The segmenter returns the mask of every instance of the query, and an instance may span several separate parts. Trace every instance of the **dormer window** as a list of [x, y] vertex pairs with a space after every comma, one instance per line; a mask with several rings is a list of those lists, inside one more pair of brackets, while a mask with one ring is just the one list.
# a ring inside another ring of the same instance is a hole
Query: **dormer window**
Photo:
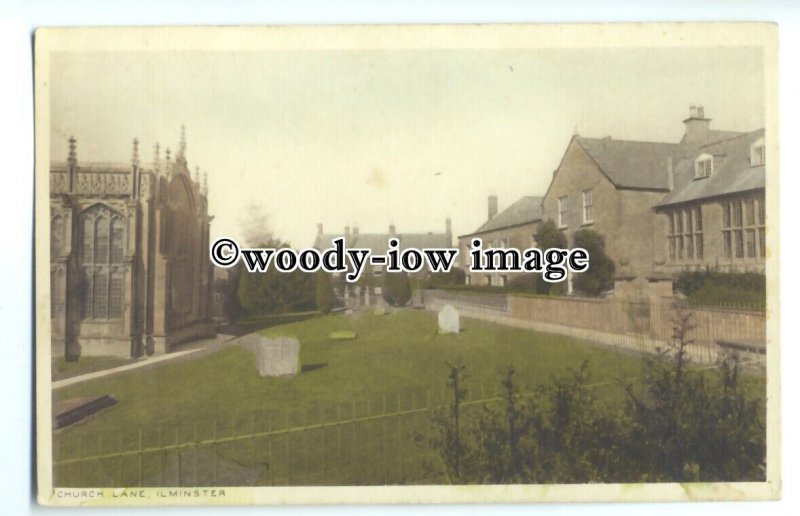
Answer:
[[751, 166], [760, 166], [765, 164], [765, 144], [763, 136], [751, 145]]
[[695, 178], [703, 178], [708, 177], [712, 174], [713, 170], [713, 157], [707, 154], [703, 154], [696, 159], [695, 164]]

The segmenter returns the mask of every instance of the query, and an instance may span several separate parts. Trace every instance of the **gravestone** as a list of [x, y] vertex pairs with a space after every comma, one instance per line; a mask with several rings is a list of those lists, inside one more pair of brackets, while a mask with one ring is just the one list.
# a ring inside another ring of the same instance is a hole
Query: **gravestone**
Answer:
[[460, 318], [458, 311], [451, 305], [447, 304], [439, 311], [438, 315], [439, 333], [458, 333], [460, 330], [459, 322]]
[[299, 357], [300, 345], [297, 339], [287, 337], [267, 338], [262, 337], [259, 342], [255, 344], [255, 353], [256, 367], [261, 377], [292, 376], [297, 374], [299, 367]]
[[373, 311], [374, 315], [385, 315], [387, 312], [387, 306], [385, 302], [382, 298], [378, 298], [378, 300], [374, 306]]

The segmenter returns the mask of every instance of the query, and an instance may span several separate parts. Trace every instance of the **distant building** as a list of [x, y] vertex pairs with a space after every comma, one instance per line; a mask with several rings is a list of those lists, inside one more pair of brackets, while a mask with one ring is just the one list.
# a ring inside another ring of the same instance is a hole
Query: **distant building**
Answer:
[[470, 272], [470, 252], [472, 239], [481, 238], [483, 248], [514, 248], [522, 250], [536, 246], [535, 237], [542, 219], [542, 197], [527, 196], [523, 197], [498, 214], [498, 197], [493, 195], [488, 198], [488, 216], [487, 221], [472, 233], [459, 236], [459, 258], [466, 273], [466, 284], [479, 285], [505, 286], [509, 280], [513, 277], [513, 273], [494, 273]]
[[185, 156], [186, 141], [182, 133], [179, 150], [173, 162], [168, 149], [165, 160], [161, 161], [157, 145], [155, 161], [147, 165], [140, 163], [138, 141], [134, 139], [131, 163], [78, 163], [75, 139], [71, 138], [67, 163], [55, 163], [50, 166], [51, 294], [51, 323], [53, 356], [109, 355], [135, 357], [144, 354], [169, 352], [180, 342], [215, 334], [211, 319], [213, 267], [207, 257], [211, 217], [207, 213], [207, 186], [200, 186], [199, 170], [192, 181]]
[[[398, 250], [403, 250], [409, 248], [423, 249], [442, 248], [451, 248], [453, 239], [450, 218], [445, 220], [445, 231], [441, 233], [399, 233], [393, 224], [389, 226], [387, 233], [360, 233], [358, 227], [345, 227], [343, 233], [324, 233], [322, 222], [317, 225], [318, 229], [314, 244], [316, 249], [326, 249], [332, 246], [333, 239], [344, 238], [345, 244], [348, 248], [365, 248], [370, 249], [372, 255], [385, 255], [388, 250], [388, 242], [390, 238], [395, 237], [399, 240]], [[373, 292], [380, 295], [384, 265], [376, 265], [371, 268], [374, 286]], [[356, 285], [349, 285], [338, 295], [347, 297], [358, 296], [364, 297], [364, 290]], [[409, 276], [416, 279], [425, 279], [430, 273], [426, 266], [420, 271]]]

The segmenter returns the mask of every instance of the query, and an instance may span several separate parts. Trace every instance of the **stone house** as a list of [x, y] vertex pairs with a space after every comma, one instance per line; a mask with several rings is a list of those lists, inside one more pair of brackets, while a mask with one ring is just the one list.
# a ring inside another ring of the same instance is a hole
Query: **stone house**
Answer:
[[674, 276], [682, 270], [711, 266], [729, 270], [764, 270], [764, 187], [765, 183], [763, 129], [747, 133], [713, 130], [701, 107], [692, 106], [682, 139], [679, 143], [633, 141], [573, 136], [544, 196], [542, 218], [553, 220], [566, 234], [570, 246], [577, 230], [589, 228], [604, 236], [607, 252], [616, 264], [615, 296], [670, 295]]
[[[322, 223], [317, 223], [317, 233], [313, 246], [318, 249], [326, 249], [332, 247], [333, 240], [337, 238], [344, 238], [345, 244], [348, 248], [369, 248], [372, 256], [385, 255], [388, 249], [388, 242], [390, 238], [395, 237], [399, 239], [399, 251], [410, 248], [422, 249], [441, 248], [451, 248], [453, 239], [451, 226], [451, 219], [447, 218], [445, 222], [445, 231], [441, 233], [398, 233], [394, 224], [389, 225], [387, 233], [360, 233], [358, 226], [351, 228], [346, 226], [343, 233], [324, 233]], [[354, 299], [363, 301], [367, 290], [356, 284], [345, 286], [343, 291], [337, 292], [339, 296], [350, 300]], [[377, 295], [381, 294], [382, 277], [384, 265], [373, 265], [371, 269], [373, 287], [372, 292]], [[413, 279], [424, 279], [431, 273], [424, 267], [421, 271], [408, 275]]]
[[709, 267], [725, 272], [764, 272], [766, 257], [765, 158], [765, 131], [761, 129], [695, 148], [676, 160], [673, 167], [674, 187], [655, 207], [661, 232], [660, 254], [666, 257], [663, 269], [670, 273]]
[[460, 265], [466, 272], [466, 285], [488, 285], [501, 287], [506, 285], [513, 277], [514, 273], [500, 273], [470, 272], [470, 255], [471, 243], [474, 238], [480, 238], [484, 249], [489, 247], [500, 248], [514, 248], [522, 250], [536, 246], [535, 236], [542, 218], [542, 197], [526, 196], [521, 198], [498, 214], [498, 197], [493, 195], [488, 197], [488, 214], [487, 221], [474, 232], [459, 236], [459, 257]]
[[50, 273], [52, 352], [54, 357], [76, 358], [83, 355], [108, 355], [131, 357], [171, 351], [177, 344], [192, 339], [215, 335], [211, 318], [213, 271], [208, 255], [210, 217], [207, 212], [207, 186], [200, 186], [198, 171], [192, 180], [185, 156], [185, 137], [182, 133], [180, 148], [173, 162], [167, 149], [166, 160], [161, 161], [157, 145], [155, 162], [146, 165], [139, 162], [138, 141], [134, 139], [131, 163], [78, 163], [75, 139], [71, 138], [67, 163], [52, 163], [49, 171], [50, 193]]

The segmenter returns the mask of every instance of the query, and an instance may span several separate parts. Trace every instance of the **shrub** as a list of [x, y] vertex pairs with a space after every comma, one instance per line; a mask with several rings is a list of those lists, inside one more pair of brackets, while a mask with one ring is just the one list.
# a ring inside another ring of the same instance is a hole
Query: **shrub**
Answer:
[[223, 313], [230, 323], [235, 323], [242, 317], [246, 315], [246, 311], [239, 301], [238, 292], [240, 280], [243, 268], [240, 263], [229, 270], [226, 279], [219, 278], [215, 280], [215, 291], [219, 292], [223, 297], [222, 309]]
[[320, 269], [315, 276], [316, 304], [317, 310], [324, 314], [329, 314], [333, 307], [334, 295], [332, 281], [329, 273]]
[[[537, 232], [534, 236], [538, 248], [545, 250], [549, 248], [559, 248], [563, 249], [567, 248], [567, 240], [563, 231], [559, 230], [552, 218], [548, 220], [541, 224]], [[535, 293], [545, 295], [560, 295], [566, 292], [564, 282], [554, 283], [546, 282], [539, 275], [536, 284]]]
[[465, 284], [466, 275], [464, 270], [454, 266], [451, 270], [445, 273], [441, 272], [437, 273], [430, 273], [425, 279], [420, 282], [420, 287], [426, 289], [437, 289], [461, 286]]
[[383, 282], [382, 295], [385, 301], [392, 306], [405, 306], [409, 301], [411, 297], [411, 289], [409, 279], [405, 272], [395, 273], [387, 273], [383, 274]]
[[766, 303], [766, 276], [758, 273], [725, 273], [707, 269], [702, 271], [682, 272], [675, 282], [675, 288], [686, 296], [690, 303], [699, 305], [714, 306], [726, 306], [745, 305], [753, 307], [764, 307]]
[[575, 290], [585, 295], [594, 297], [599, 296], [604, 292], [613, 289], [614, 285], [615, 265], [605, 252], [605, 245], [604, 238], [598, 232], [588, 229], [584, 229], [576, 232], [574, 236], [574, 247], [584, 248], [589, 253], [589, 267], [587, 271], [575, 275], [573, 283]]
[[[263, 273], [242, 271], [238, 284], [237, 293], [240, 304], [250, 315], [265, 314], [279, 314], [296, 311], [314, 310], [315, 306], [315, 295], [314, 274], [304, 273], [298, 269], [288, 273], [282, 273], [272, 268]], [[288, 245], [276, 240], [260, 245], [264, 247], [271, 247], [275, 248], [288, 247]]]
[[431, 420], [438, 431], [431, 443], [438, 451], [451, 483], [527, 483], [763, 481], [765, 477], [765, 418], [763, 394], [756, 393], [741, 374], [739, 363], [735, 355], [724, 357], [715, 372], [690, 366], [686, 351], [691, 342], [693, 314], [680, 311], [673, 323], [673, 346], [643, 359], [643, 374], [636, 385], [630, 380], [619, 381], [626, 398], [623, 406], [612, 405], [595, 396], [590, 384], [587, 363], [564, 377], [556, 378], [523, 397], [517, 390], [514, 366], [509, 366], [503, 385], [503, 406], [498, 409], [487, 405], [476, 415], [464, 412], [463, 403], [466, 392], [466, 375], [463, 366], [450, 366], [448, 385], [454, 394], [450, 408], [436, 412]]

